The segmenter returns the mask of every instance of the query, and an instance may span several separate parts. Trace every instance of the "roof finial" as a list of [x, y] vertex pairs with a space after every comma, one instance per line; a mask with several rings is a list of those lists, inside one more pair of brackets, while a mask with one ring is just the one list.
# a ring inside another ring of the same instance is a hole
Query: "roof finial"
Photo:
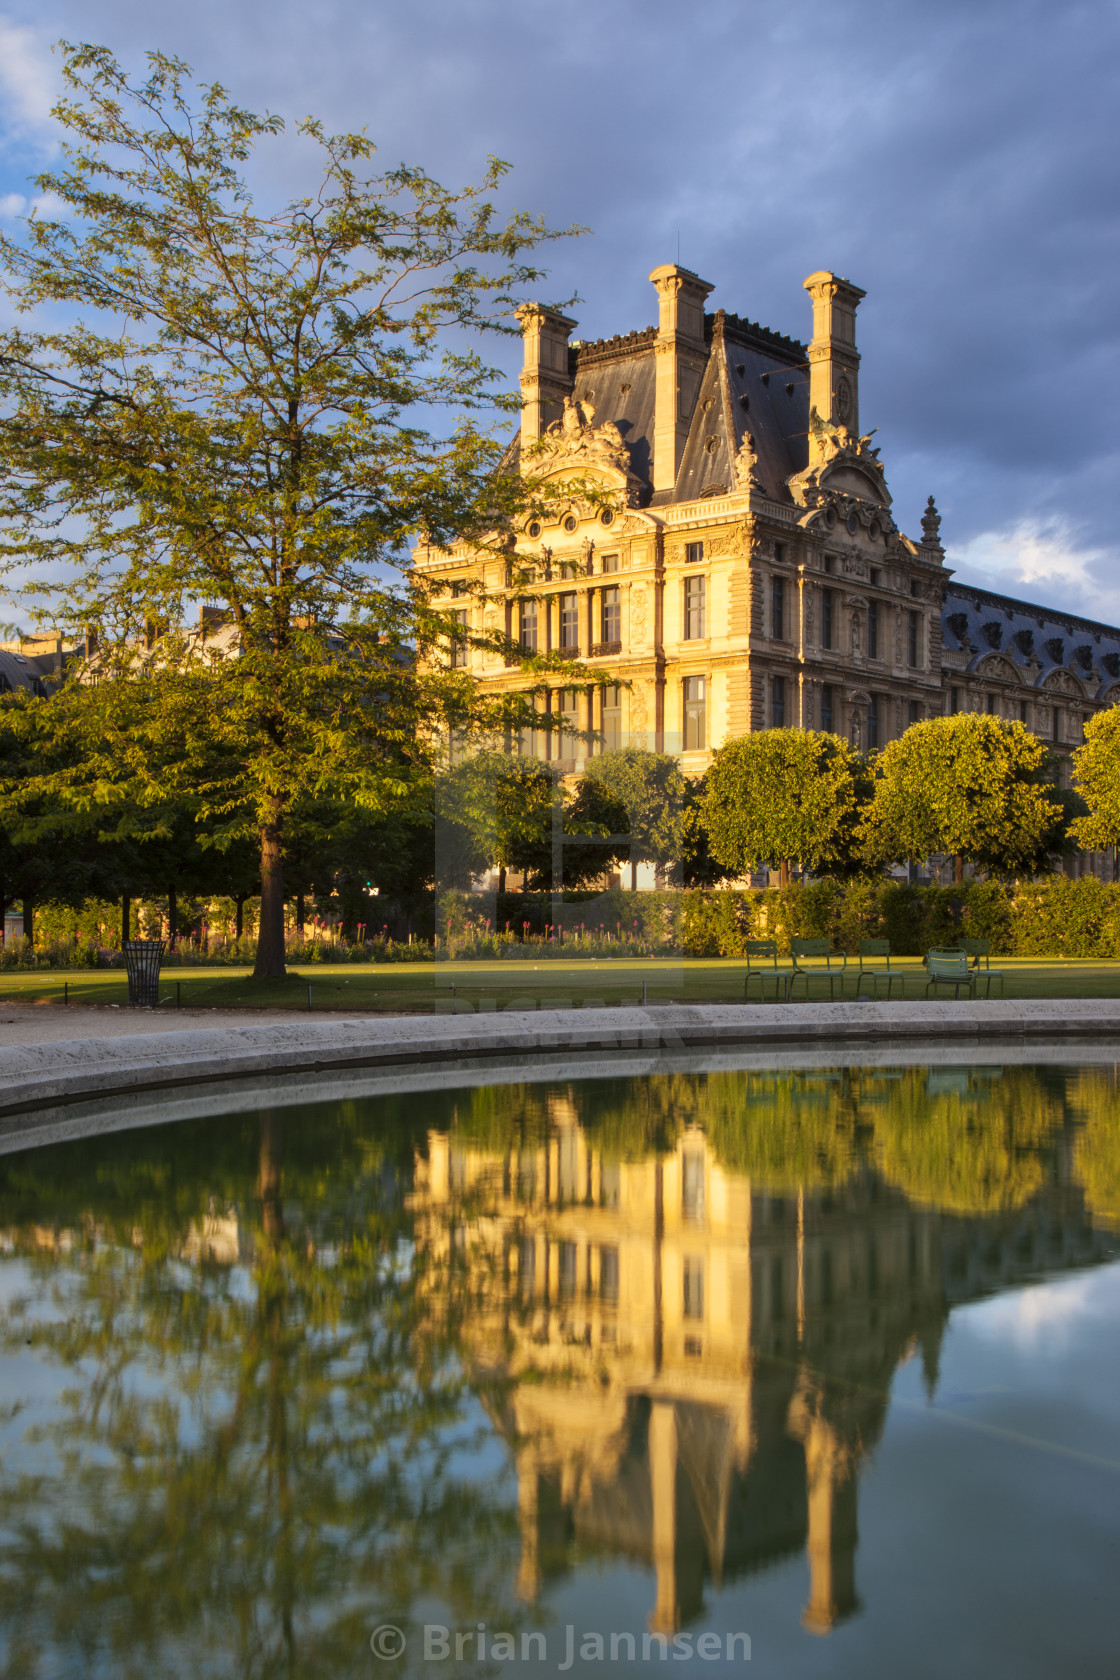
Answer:
[[923, 544], [932, 547], [940, 547], [940, 533], [941, 518], [932, 495], [928, 499], [926, 510], [921, 521], [923, 533]]

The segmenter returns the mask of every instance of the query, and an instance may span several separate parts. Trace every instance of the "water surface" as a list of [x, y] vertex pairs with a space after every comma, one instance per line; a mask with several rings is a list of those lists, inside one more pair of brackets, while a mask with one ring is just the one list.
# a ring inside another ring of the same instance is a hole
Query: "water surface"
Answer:
[[1112, 1067], [936, 1067], [696, 1073], [499, 1086], [238, 1113], [26, 1151], [0, 1159], [0, 1659], [8, 1676], [643, 1675], [745, 1671], [762, 1676], [1114, 1676], [1120, 1664], [1114, 1597], [1120, 1457], [1120, 1127]]

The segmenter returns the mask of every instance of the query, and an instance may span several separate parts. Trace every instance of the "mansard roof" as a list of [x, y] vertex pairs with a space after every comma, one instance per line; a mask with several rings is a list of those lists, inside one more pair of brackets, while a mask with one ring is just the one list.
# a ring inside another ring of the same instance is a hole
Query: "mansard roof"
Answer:
[[[751, 434], [758, 457], [758, 477], [773, 498], [791, 500], [785, 481], [808, 464], [808, 379], [804, 344], [762, 325], [722, 310], [705, 316], [705, 336], [709, 353], [674, 491], [656, 496], [660, 504], [722, 493], [734, 485], [734, 463], [746, 434]], [[630, 451], [631, 468], [644, 485], [643, 503], [651, 500], [655, 402], [657, 329], [653, 327], [596, 341], [571, 344], [568, 367], [574, 379], [574, 399], [593, 405], [596, 424], [615, 423]]]
[[808, 464], [809, 386], [803, 345], [720, 312], [713, 319], [712, 346], [696, 405], [672, 500], [690, 500], [727, 491], [735, 486], [735, 462], [746, 436], [752, 436], [757, 457], [756, 478], [771, 498], [790, 501], [787, 480]]
[[1106, 688], [1120, 678], [1120, 629], [957, 582], [946, 584], [942, 613], [943, 646], [949, 651], [971, 654], [970, 669], [975, 668], [987, 655], [998, 651], [1025, 670], [1026, 681], [1043, 681], [1053, 670], [1070, 670], [1083, 681]]

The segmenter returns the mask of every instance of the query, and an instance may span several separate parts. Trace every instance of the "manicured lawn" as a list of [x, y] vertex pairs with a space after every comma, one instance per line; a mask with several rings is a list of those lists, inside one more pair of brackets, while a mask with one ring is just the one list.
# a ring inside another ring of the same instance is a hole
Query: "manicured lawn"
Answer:
[[[284, 982], [256, 984], [247, 969], [165, 968], [161, 981], [161, 1006], [210, 1009], [307, 1009], [310, 985], [312, 1011], [445, 1014], [452, 1010], [581, 1006], [642, 1002], [643, 988], [648, 1003], [742, 1001], [744, 965], [736, 960], [654, 960], [510, 962], [482, 964], [459, 962], [382, 966], [346, 964], [308, 966]], [[1007, 959], [992, 959], [1005, 974], [1007, 998], [1120, 997], [1120, 961]], [[73, 1004], [126, 1005], [128, 984], [121, 970], [13, 971], [0, 972], [0, 1002], [62, 1006], [65, 991]], [[925, 996], [924, 970], [918, 959], [902, 959], [903, 995], [911, 999]], [[856, 992], [854, 967], [846, 978], [843, 995], [850, 1000]], [[827, 999], [828, 987], [814, 982], [809, 995]], [[951, 990], [933, 994], [953, 999]]]

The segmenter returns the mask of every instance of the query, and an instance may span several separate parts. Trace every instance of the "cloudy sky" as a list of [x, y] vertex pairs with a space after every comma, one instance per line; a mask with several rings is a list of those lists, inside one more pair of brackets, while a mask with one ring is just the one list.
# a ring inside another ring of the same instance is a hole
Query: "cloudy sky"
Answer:
[[677, 256], [715, 285], [714, 303], [804, 338], [810, 333], [805, 275], [832, 267], [867, 290], [859, 321], [862, 425], [877, 426], [901, 527], [916, 535], [926, 496], [933, 492], [945, 517], [942, 534], [960, 578], [1120, 623], [1120, 530], [1114, 512], [1120, 454], [1120, 312], [1117, 308], [1120, 38], [1119, 0], [692, 0], [267, 0], [0, 0], [0, 216], [19, 213], [55, 143], [48, 115], [57, 77], [56, 38], [99, 40], [136, 67], [149, 46], [179, 54], [248, 103], [294, 119], [312, 112], [336, 129], [366, 126], [386, 163], [415, 161], [449, 184], [468, 180], [490, 152], [515, 164], [510, 199], [559, 223], [581, 222], [591, 233], [552, 253], [551, 297], [579, 292], [580, 337], [595, 337], [651, 324], [655, 315], [649, 269]]

